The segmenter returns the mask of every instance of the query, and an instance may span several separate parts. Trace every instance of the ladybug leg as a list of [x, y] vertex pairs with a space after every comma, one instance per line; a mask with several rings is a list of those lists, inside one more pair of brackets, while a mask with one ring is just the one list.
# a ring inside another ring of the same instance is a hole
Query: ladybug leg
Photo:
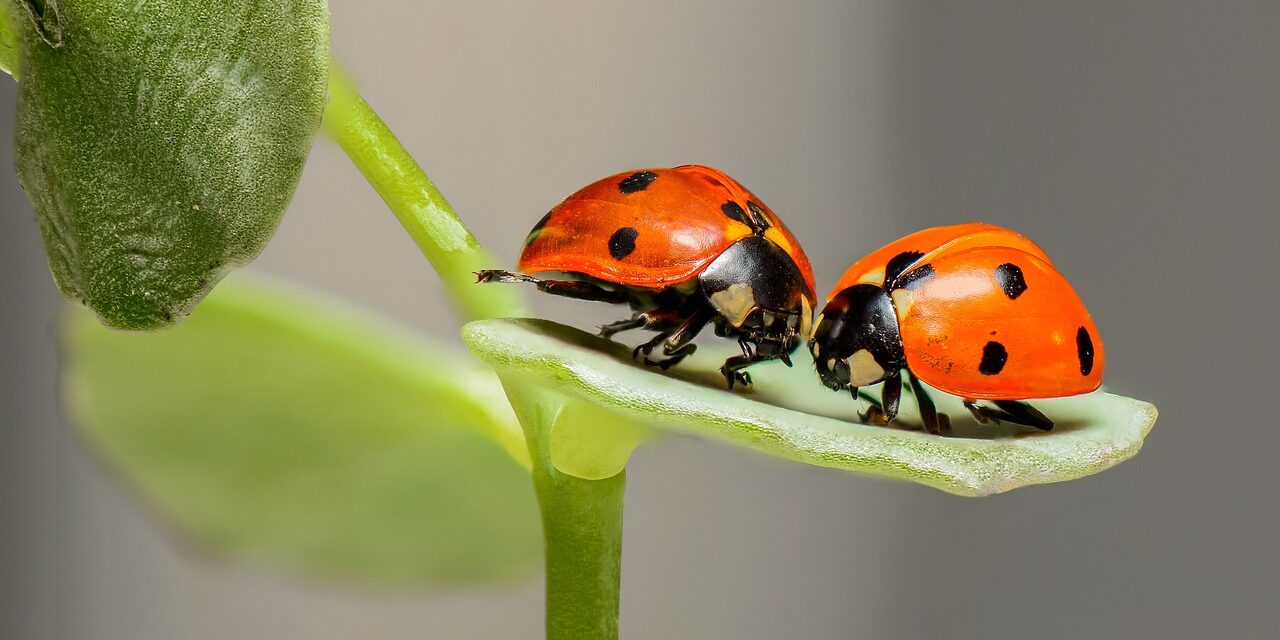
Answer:
[[906, 374], [912, 393], [916, 400], [920, 410], [922, 421], [926, 431], [933, 434], [939, 434], [950, 429], [950, 421], [948, 415], [937, 412], [936, 407], [928, 393], [918, 379], [913, 375]]
[[606, 339], [610, 339], [617, 333], [642, 327], [646, 324], [645, 319], [639, 314], [631, 318], [618, 321], [603, 325], [598, 326], [598, 330], [597, 335]]
[[660, 333], [648, 341], [639, 345], [633, 349], [632, 354], [633, 359], [638, 359], [642, 355], [647, 356], [667, 339], [668, 334], [664, 333]]
[[617, 333], [631, 329], [642, 328], [659, 331], [672, 326], [678, 327], [685, 320], [677, 312], [668, 310], [656, 309], [648, 311], [636, 313], [631, 318], [599, 326], [597, 335], [608, 339]]
[[746, 337], [740, 337], [738, 343], [744, 355], [729, 357], [719, 371], [725, 376], [729, 389], [733, 388], [735, 384], [739, 383], [746, 387], [752, 386], [752, 379], [749, 372], [742, 370], [747, 367], [775, 358], [771, 356], [763, 356], [758, 353], [753, 344]]
[[735, 356], [728, 358], [720, 369], [720, 372], [724, 375], [729, 389], [733, 389], [734, 385], [739, 383], [746, 387], [752, 384], [751, 377], [748, 372], [741, 370], [751, 365], [767, 359], [754, 354], [750, 355]]
[[657, 367], [663, 370], [668, 369], [681, 361], [696, 351], [697, 344], [688, 343], [674, 350], [668, 351], [664, 348], [664, 355], [670, 356], [662, 359], [653, 359], [645, 358], [645, 365]]
[[478, 283], [491, 282], [521, 282], [535, 284], [538, 290], [547, 293], [571, 298], [617, 304], [627, 302], [630, 298], [629, 291], [608, 289], [588, 282], [569, 280], [544, 280], [523, 274], [502, 270], [483, 270], [475, 272]]
[[1031, 427], [1046, 431], [1052, 430], [1054, 422], [1044, 414], [1027, 403], [1010, 400], [996, 400], [992, 401], [997, 408], [979, 406], [970, 401], [966, 400], [965, 405], [979, 423], [985, 424], [990, 421], [1005, 422]]
[[651, 328], [660, 323], [648, 313], [636, 313], [630, 318], [603, 325], [597, 326], [598, 330], [597, 335], [607, 339], [611, 339], [616, 334], [621, 332], [639, 328]]
[[663, 334], [658, 337], [666, 338], [663, 342], [663, 354], [668, 357], [659, 361], [646, 358], [645, 363], [651, 366], [656, 366], [664, 370], [669, 368], [695, 352], [697, 347], [692, 341], [712, 317], [710, 313], [699, 310], [683, 320], [679, 327], [668, 334]]
[[[902, 379], [897, 374], [885, 379], [881, 394], [881, 400], [878, 404], [872, 400], [870, 408], [867, 412], [859, 414], [859, 419], [865, 423], [880, 426], [886, 426], [895, 419], [898, 412], [902, 390]], [[856, 398], [856, 389], [854, 393]]]
[[[664, 352], [673, 351], [693, 338], [706, 322], [708, 318], [703, 314], [695, 313], [683, 319], [674, 311], [655, 310], [641, 313], [637, 315], [645, 328], [656, 330], [661, 332], [648, 341], [636, 347], [632, 354], [633, 358], [639, 358], [641, 354], [647, 356], [660, 345], [664, 345]], [[675, 344], [669, 344], [683, 334], [688, 336]], [[676, 324], [674, 329], [668, 328]]]
[[983, 408], [976, 404], [976, 400], [968, 399], [963, 399], [963, 404], [970, 413], [975, 421], [981, 424], [989, 424], [990, 418], [983, 412]]
[[1054, 423], [1050, 418], [1029, 404], [1023, 402], [1010, 400], [997, 400], [993, 402], [1005, 413], [1005, 421], [1032, 427], [1046, 431], [1052, 430]]
[[666, 335], [671, 335], [680, 331], [683, 327], [693, 316], [685, 317], [675, 310], [661, 309], [655, 309], [637, 314], [643, 320], [643, 328], [662, 332]]

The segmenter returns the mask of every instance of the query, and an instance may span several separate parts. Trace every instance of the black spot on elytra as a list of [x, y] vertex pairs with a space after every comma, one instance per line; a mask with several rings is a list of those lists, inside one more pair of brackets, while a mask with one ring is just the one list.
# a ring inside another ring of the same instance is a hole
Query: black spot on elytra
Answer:
[[1094, 361], [1094, 346], [1090, 334], [1086, 328], [1079, 327], [1076, 337], [1076, 342], [1081, 374], [1087, 376], [1092, 372]]
[[641, 171], [635, 173], [620, 181], [618, 185], [619, 190], [625, 194], [629, 194], [645, 190], [658, 177], [657, 174], [651, 171]]
[[984, 347], [981, 361], [979, 365], [979, 372], [984, 375], [994, 375], [998, 374], [1003, 370], [1008, 358], [1008, 354], [1005, 348], [1001, 343], [994, 341], [989, 341]]
[[544, 215], [528, 234], [524, 242], [524, 246], [527, 247], [533, 243], [538, 237], [553, 213], [549, 212]]
[[635, 228], [629, 227], [621, 227], [612, 234], [608, 243], [609, 252], [612, 257], [617, 260], [622, 260], [633, 252], [636, 248], [635, 241], [638, 236], [638, 232]]
[[1028, 289], [1027, 285], [1024, 278], [1022, 270], [1017, 265], [1010, 263], [1005, 263], [996, 267], [994, 274], [997, 282], [1010, 299], [1016, 299]]
[[888, 289], [893, 288], [894, 283], [903, 272], [913, 264], [923, 257], [923, 253], [916, 251], [905, 251], [891, 258], [886, 264], [885, 271], [884, 288]]
[[749, 226], [753, 226], [751, 221], [742, 207], [735, 202], [730, 201], [723, 204], [721, 207], [722, 212], [728, 217]]
[[754, 221], [753, 229], [756, 233], [760, 233], [766, 230], [772, 226], [768, 215], [764, 209], [759, 203], [752, 201], [748, 201], [748, 208]]
[[935, 275], [935, 271], [931, 264], [924, 264], [910, 270], [906, 273], [899, 276], [893, 284], [893, 289], [906, 288], [912, 288], [927, 279]]

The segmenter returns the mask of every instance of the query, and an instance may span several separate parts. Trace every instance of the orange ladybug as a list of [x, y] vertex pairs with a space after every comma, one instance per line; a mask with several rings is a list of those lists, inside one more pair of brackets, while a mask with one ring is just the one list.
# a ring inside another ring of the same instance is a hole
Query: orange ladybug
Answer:
[[949, 427], [949, 419], [938, 412], [920, 382], [961, 398], [977, 421], [999, 420], [1049, 430], [1053, 420], [1021, 400], [1075, 395], [1093, 391], [1100, 386], [1105, 360], [1097, 329], [1084, 304], [1038, 245], [1013, 231], [988, 224], [970, 223], [922, 230], [887, 245], [853, 264], [836, 284], [815, 324], [809, 346], [822, 382], [833, 390], [850, 389], [856, 398], [857, 388], [884, 381], [881, 400], [864, 419], [887, 425], [897, 413], [904, 375], [918, 403], [926, 430], [936, 433]]
[[[751, 384], [745, 366], [776, 358], [791, 366], [790, 355], [808, 333], [816, 298], [811, 264], [793, 235], [763, 202], [726, 174], [707, 166], [687, 165], [668, 169], [657, 168], [628, 171], [596, 181], [564, 200], [543, 217], [528, 235], [518, 262], [519, 273], [491, 269], [477, 273], [478, 281], [530, 282], [542, 291], [567, 297], [631, 305], [632, 317], [599, 328], [599, 336], [608, 337], [625, 330], [645, 328], [658, 334], [635, 349], [632, 356], [644, 355], [644, 363], [666, 369], [694, 352], [693, 338], [710, 322], [719, 336], [737, 338], [743, 355], [729, 358], [720, 369], [731, 389], [735, 383]], [[539, 279], [526, 274], [565, 273], [566, 279]], [[663, 358], [653, 360], [648, 356], [659, 347]]]

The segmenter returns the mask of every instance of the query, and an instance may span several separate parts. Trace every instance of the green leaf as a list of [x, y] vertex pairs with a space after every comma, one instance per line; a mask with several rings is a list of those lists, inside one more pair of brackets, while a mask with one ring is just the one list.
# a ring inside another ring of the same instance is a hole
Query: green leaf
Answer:
[[463, 354], [452, 353], [385, 323], [283, 287], [234, 279], [219, 287], [185, 324], [167, 332], [146, 334], [116, 332], [103, 328], [87, 313], [77, 310], [64, 323], [66, 397], [74, 422], [116, 470], [152, 504], [203, 545], [228, 556], [251, 559], [316, 575], [396, 583], [475, 581], [517, 575], [535, 566], [541, 547], [539, 523], [522, 433], [494, 375]]
[[13, 0], [0, 0], [0, 71], [6, 72], [17, 79], [20, 61], [20, 45], [15, 23], [14, 5]]
[[24, 0], [26, 11], [13, 14], [22, 30], [21, 79], [16, 131], [18, 174], [35, 207], [53, 276], [64, 296], [86, 303], [109, 326], [130, 329], [158, 328], [182, 319], [229, 270], [254, 258], [270, 238], [290, 200], [321, 121], [328, 70], [327, 6], [323, 0], [219, 0]]
[[[920, 431], [856, 424], [856, 406], [847, 393], [835, 393], [820, 385], [805, 350], [796, 353], [794, 370], [775, 362], [751, 368], [755, 384], [748, 392], [725, 390], [718, 368], [726, 353], [707, 348], [663, 375], [632, 362], [629, 348], [550, 321], [527, 319], [473, 321], [464, 328], [464, 337], [472, 352], [506, 376], [534, 382], [637, 420], [648, 420], [671, 430], [728, 441], [777, 456], [816, 465], [917, 482], [954, 494], [977, 496], [997, 493], [1028, 485], [1070, 480], [1096, 473], [1134, 456], [1157, 418], [1154, 405], [1101, 392], [1081, 397], [1035, 401], [1036, 406], [1059, 422], [1050, 433], [1029, 433], [971, 423], [957, 399], [935, 392], [939, 409], [952, 415], [953, 437], [934, 436]], [[920, 424], [909, 394], [903, 401], [901, 424]]]

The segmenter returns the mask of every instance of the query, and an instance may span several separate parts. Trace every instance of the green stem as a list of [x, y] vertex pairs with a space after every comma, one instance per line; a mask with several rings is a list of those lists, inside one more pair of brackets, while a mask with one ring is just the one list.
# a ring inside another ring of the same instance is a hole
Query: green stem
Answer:
[[535, 468], [534, 480], [543, 518], [546, 544], [546, 631], [548, 640], [613, 640], [617, 638], [620, 589], [623, 501], [626, 481], [624, 472], [605, 480], [584, 480], [556, 472], [548, 463]]
[[334, 66], [329, 85], [330, 101], [325, 114], [325, 128], [382, 198], [438, 273], [455, 305], [467, 320], [527, 315], [512, 287], [476, 286], [473, 272], [499, 264], [481, 246], [459, 218], [452, 207], [386, 125], [360, 95], [346, 75]]
[[[622, 520], [625, 473], [600, 481], [583, 480], [557, 471], [550, 458], [550, 429], [564, 404], [558, 397], [520, 381], [503, 379], [508, 397], [523, 427], [532, 460], [532, 475], [541, 510], [546, 548], [546, 627], [548, 640], [613, 640], [617, 639]], [[466, 319], [528, 315], [510, 286], [477, 286], [472, 272], [495, 265], [424, 172], [338, 68], [333, 69], [330, 82], [330, 101], [325, 116], [325, 127], [389, 207], [441, 277], [447, 292]]]
[[533, 464], [533, 478], [542, 513], [546, 548], [546, 636], [548, 640], [615, 640], [618, 636], [618, 620], [621, 565], [623, 501], [626, 481], [625, 471], [605, 480], [586, 480], [559, 472], [552, 463], [549, 448], [549, 432], [564, 404], [550, 393], [510, 382], [504, 378], [509, 397], [524, 428]]

